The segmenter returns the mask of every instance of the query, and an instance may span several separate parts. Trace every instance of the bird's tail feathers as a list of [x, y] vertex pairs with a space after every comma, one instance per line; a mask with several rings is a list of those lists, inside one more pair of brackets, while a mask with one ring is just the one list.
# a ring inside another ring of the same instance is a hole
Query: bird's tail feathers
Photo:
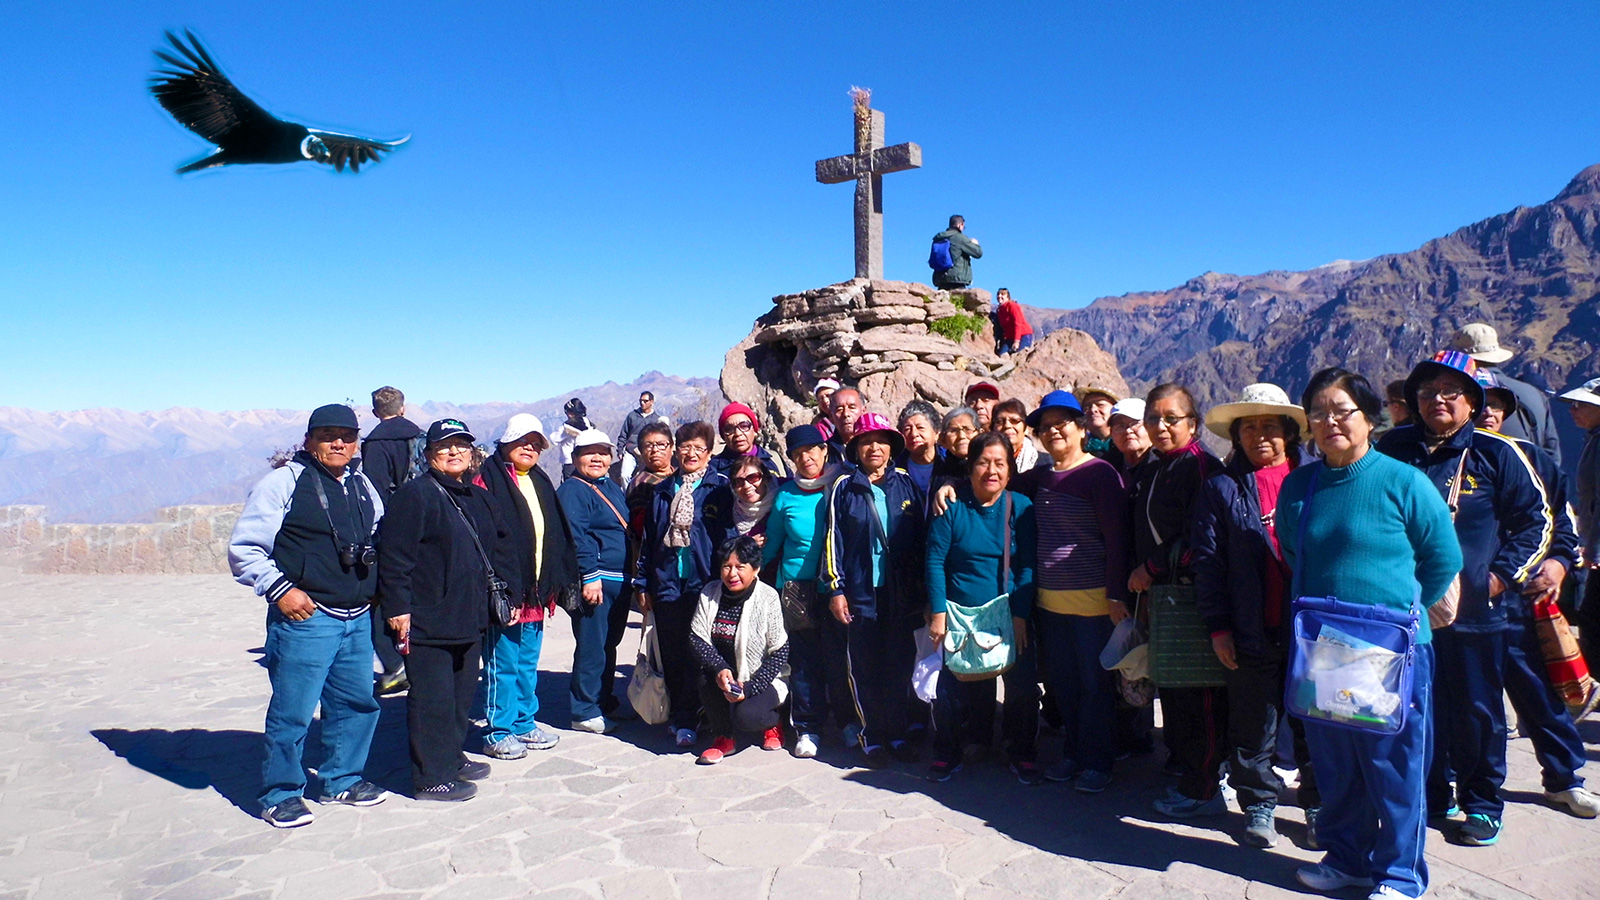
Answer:
[[229, 164], [230, 160], [226, 159], [219, 150], [176, 169], [176, 174], [184, 174], [209, 168], [223, 166]]

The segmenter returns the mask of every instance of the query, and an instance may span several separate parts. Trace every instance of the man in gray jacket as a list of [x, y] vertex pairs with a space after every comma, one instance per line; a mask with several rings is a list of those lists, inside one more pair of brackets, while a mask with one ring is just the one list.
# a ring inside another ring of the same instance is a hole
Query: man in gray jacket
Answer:
[[275, 828], [292, 828], [309, 823], [314, 818], [302, 800], [307, 781], [302, 753], [313, 716], [321, 705], [323, 755], [317, 774], [322, 787], [317, 802], [369, 807], [385, 800], [386, 792], [361, 777], [380, 714], [372, 683], [373, 638], [369, 617], [376, 581], [375, 533], [384, 508], [380, 494], [353, 461], [359, 437], [357, 417], [350, 407], [332, 403], [311, 412], [303, 447], [289, 461], [268, 473], [251, 491], [229, 541], [229, 561], [234, 577], [266, 602], [265, 662], [272, 690], [264, 726], [266, 754], [263, 764], [262, 817]]
[[962, 215], [952, 215], [949, 220], [949, 228], [933, 237], [934, 242], [948, 241], [952, 267], [934, 271], [933, 281], [935, 287], [946, 290], [964, 289], [970, 287], [973, 281], [970, 260], [982, 257], [982, 250], [977, 240], [964, 235], [965, 224]]
[[1559, 467], [1561, 462], [1560, 441], [1545, 393], [1537, 387], [1509, 376], [1497, 366], [1511, 359], [1514, 353], [1500, 345], [1496, 329], [1487, 323], [1469, 323], [1455, 333], [1453, 347], [1474, 359], [1481, 368], [1493, 367], [1495, 376], [1500, 386], [1510, 391], [1516, 398], [1517, 410], [1502, 423], [1500, 431], [1508, 436], [1525, 440], [1545, 450]]

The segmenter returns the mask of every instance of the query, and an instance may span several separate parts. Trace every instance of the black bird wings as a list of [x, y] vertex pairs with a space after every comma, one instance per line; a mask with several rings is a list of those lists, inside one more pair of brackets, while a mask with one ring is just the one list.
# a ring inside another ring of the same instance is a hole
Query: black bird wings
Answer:
[[278, 125], [279, 121], [247, 96], [226, 78], [195, 36], [186, 29], [185, 34], [192, 48], [168, 30], [166, 37], [182, 58], [158, 49], [155, 54], [170, 68], [157, 71], [151, 79], [150, 89], [160, 104], [184, 126], [213, 144], [221, 144], [228, 134], [238, 128], [257, 130]]
[[396, 141], [386, 142], [350, 135], [308, 128], [310, 134], [321, 140], [328, 150], [328, 159], [321, 160], [332, 164], [341, 173], [347, 163], [352, 172], [358, 172], [361, 164], [378, 162], [380, 152], [389, 152], [410, 139], [409, 135]]

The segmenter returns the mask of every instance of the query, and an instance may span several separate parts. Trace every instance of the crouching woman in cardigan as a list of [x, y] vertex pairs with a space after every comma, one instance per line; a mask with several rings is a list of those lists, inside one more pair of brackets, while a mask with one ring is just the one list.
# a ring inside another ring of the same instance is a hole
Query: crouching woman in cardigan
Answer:
[[703, 706], [714, 736], [713, 745], [699, 756], [700, 764], [713, 765], [735, 751], [735, 732], [760, 733], [763, 750], [779, 750], [782, 746], [779, 708], [786, 699], [789, 649], [778, 591], [756, 578], [762, 559], [762, 548], [749, 536], [732, 537], [719, 548], [720, 580], [704, 588], [691, 622], [690, 646], [706, 679], [700, 688]]

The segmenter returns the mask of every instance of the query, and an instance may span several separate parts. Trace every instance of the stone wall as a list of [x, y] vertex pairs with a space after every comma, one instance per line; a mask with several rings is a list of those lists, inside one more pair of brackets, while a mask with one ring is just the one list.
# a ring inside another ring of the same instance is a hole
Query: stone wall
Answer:
[[27, 571], [48, 574], [211, 574], [228, 572], [226, 544], [243, 505], [164, 507], [153, 523], [102, 524], [49, 524], [42, 506], [0, 506], [0, 561]]

